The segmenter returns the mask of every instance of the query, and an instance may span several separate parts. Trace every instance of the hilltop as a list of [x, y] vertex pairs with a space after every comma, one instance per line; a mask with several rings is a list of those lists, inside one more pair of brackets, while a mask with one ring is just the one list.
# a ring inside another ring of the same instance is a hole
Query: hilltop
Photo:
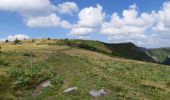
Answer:
[[[159, 99], [168, 100], [170, 97], [170, 72], [170, 67], [165, 65], [154, 64], [153, 58], [148, 53], [148, 49], [138, 47], [131, 43], [115, 44], [110, 44], [97, 41], [93, 41], [87, 40], [84, 41], [80, 40], [67, 40], [45, 39], [41, 40], [35, 39], [34, 41], [30, 40], [21, 41], [17, 43], [10, 42], [6, 43], [1, 43], [0, 62], [0, 100], [16, 100], [20, 99], [25, 100], [33, 100], [31, 99], [40, 100], [89, 100], [94, 99], [87, 93], [91, 90], [96, 90], [103, 89], [107, 90], [107, 95], [97, 98], [100, 100], [109, 100], [114, 99], [119, 100], [126, 99], [134, 100], [138, 99], [141, 100], [145, 99], [154, 100], [161, 100]], [[52, 87], [47, 87], [44, 89], [35, 97], [32, 96], [32, 92], [43, 82], [50, 79]], [[73, 92], [66, 94], [62, 91], [70, 87], [77, 87], [78, 89]], [[30, 66], [30, 52], [32, 52], [32, 61], [33, 67]]]
[[60, 44], [64, 45], [68, 45], [68, 46], [80, 48], [93, 51], [98, 52], [109, 55], [110, 56], [119, 57], [127, 59], [137, 60], [140, 61], [144, 61], [148, 62], [157, 63], [161, 64], [170, 65], [170, 48], [161, 48], [149, 49], [141, 47], [139, 47], [132, 43], [131, 42], [127, 43], [118, 43], [114, 44], [114, 43], [111, 44], [98, 41], [86, 40], [70, 40], [64, 39], [66, 40], [60, 40]]

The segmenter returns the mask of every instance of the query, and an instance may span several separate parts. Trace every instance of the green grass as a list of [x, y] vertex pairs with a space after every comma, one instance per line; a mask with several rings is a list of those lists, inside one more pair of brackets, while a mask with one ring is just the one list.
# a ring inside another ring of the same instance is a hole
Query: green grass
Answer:
[[168, 48], [159, 48], [155, 49], [150, 49], [150, 51], [149, 51], [151, 56], [154, 56], [156, 61], [160, 63], [164, 63], [167, 59], [168, 58], [170, 58], [170, 49]]
[[[30, 67], [28, 49], [22, 49], [26, 52], [2, 51], [0, 54], [0, 92], [0, 100], [63, 100], [92, 100], [88, 93], [91, 90], [106, 89], [109, 93], [105, 96], [98, 98], [100, 100], [146, 100], [168, 100], [170, 97], [170, 67], [162, 65], [136, 61], [119, 58], [112, 57], [107, 54], [100, 53], [82, 49], [75, 47], [71, 46], [71, 47], [68, 46], [64, 48], [63, 44], [54, 40], [54, 44], [58, 43], [61, 46], [51, 45], [44, 45], [44, 44], [35, 45], [33, 49], [37, 50], [35, 53], [33, 50], [33, 67]], [[51, 80], [52, 87], [48, 87], [42, 90], [40, 94], [36, 97], [31, 96], [32, 91], [42, 82], [46, 80]], [[77, 90], [68, 94], [64, 94], [63, 90], [73, 86], [79, 87]], [[43, 47], [43, 50], [52, 51], [51, 47], [52, 48], [57, 50], [52, 53], [48, 52], [37, 52], [38, 50], [41, 51]], [[11, 47], [10, 45], [8, 49], [16, 47], [16, 49], [20, 48], [20, 49], [24, 48], [24, 41], [18, 48], [17, 46]], [[44, 46], [40, 48], [41, 45]], [[2, 50], [4, 47], [2, 45]]]
[[60, 40], [58, 44], [72, 46], [70, 47], [75, 47], [84, 49], [93, 51], [109, 55], [110, 56], [114, 56], [123, 58], [136, 60], [143, 61], [154, 62], [154, 59], [147, 54], [147, 50], [146, 50], [143, 48], [141, 48], [136, 46], [132, 43], [125, 43], [113, 44], [105, 43], [97, 41], [87, 40], [70, 40], [66, 39], [64, 40]]
[[67, 45], [73, 47], [81, 48], [89, 50], [98, 52], [106, 54], [110, 54], [113, 52], [108, 48], [106, 47], [104, 43], [98, 41], [84, 40], [86, 41], [82, 40], [73, 40], [63, 39], [65, 40], [61, 40], [56, 44], [63, 45]]

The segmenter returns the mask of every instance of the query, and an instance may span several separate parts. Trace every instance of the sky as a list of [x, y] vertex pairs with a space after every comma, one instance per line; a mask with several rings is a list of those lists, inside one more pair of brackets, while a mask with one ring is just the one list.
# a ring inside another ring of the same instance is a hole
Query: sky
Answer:
[[56, 38], [63, 39], [61, 38], [79, 39], [83, 39], [98, 40], [103, 42], [112, 43], [132, 42], [138, 46], [149, 48], [170, 47], [170, 0], [0, 0], [0, 40], [2, 41], [7, 39], [11, 41], [18, 39], [45, 38]]

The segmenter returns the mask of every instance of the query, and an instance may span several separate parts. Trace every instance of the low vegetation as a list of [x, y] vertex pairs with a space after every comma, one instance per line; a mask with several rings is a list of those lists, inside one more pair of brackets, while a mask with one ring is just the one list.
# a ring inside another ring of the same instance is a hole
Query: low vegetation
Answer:
[[16, 39], [12, 42], [15, 44], [20, 44], [22, 42], [20, 40]]
[[150, 49], [150, 51], [149, 51], [151, 56], [153, 56], [157, 62], [164, 64], [170, 65], [170, 59], [169, 61], [170, 55], [170, 48], [159, 48], [157, 49]]
[[138, 47], [132, 43], [126, 43], [110, 44], [97, 41], [85, 40], [73, 40], [63, 39], [65, 40], [60, 40], [59, 44], [64, 45], [68, 45], [68, 46], [80, 48], [97, 52], [109, 55], [110, 56], [119, 57], [123, 58], [136, 60], [140, 61], [144, 61], [149, 62], [162, 64], [166, 65], [170, 65], [170, 48], [163, 48], [149, 49]]
[[[92, 42], [90, 41], [85, 41], [87, 45], [83, 46], [78, 43], [79, 40], [51, 40], [53, 39], [43, 41], [35, 39], [33, 44], [32, 40], [28, 40], [22, 41], [22, 44], [15, 45], [10, 43], [5, 43], [1, 44], [2, 49], [0, 55], [0, 100], [57, 100], [89, 100], [93, 99], [88, 93], [89, 91], [94, 90], [106, 89], [108, 93], [107, 95], [97, 98], [100, 100], [141, 100], [169, 100], [170, 96], [170, 72], [170, 67], [168, 66], [138, 61], [130, 60], [111, 55], [112, 53], [109, 48], [105, 48], [106, 45], [102, 44], [97, 41]], [[32, 95], [33, 90], [42, 82], [50, 79], [52, 87], [48, 87], [44, 89], [34, 98]], [[64, 94], [62, 91], [70, 87], [77, 87], [77, 90], [67, 94]], [[29, 53], [31, 47], [34, 56], [32, 56], [33, 64], [32, 68], [30, 65], [30, 58]]]

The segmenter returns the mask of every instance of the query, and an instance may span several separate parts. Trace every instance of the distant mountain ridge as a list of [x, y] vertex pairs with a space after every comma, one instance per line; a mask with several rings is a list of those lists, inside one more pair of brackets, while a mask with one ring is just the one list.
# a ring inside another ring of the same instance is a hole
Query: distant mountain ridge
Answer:
[[111, 56], [121, 57], [122, 58], [136, 60], [140, 61], [144, 61], [148, 62], [157, 63], [161, 64], [170, 65], [170, 48], [161, 48], [149, 49], [141, 47], [139, 47], [134, 44], [130, 42], [124, 43], [106, 43], [98, 41], [88, 40], [73, 40], [63, 39], [65, 40], [60, 40], [60, 44], [62, 44], [74, 47], [85, 49], [102, 53], [107, 54]]
[[153, 57], [157, 63], [168, 65], [170, 65], [170, 48], [169, 47], [167, 48], [161, 48], [149, 49], [148, 52], [149, 50], [149, 55]]
[[170, 65], [170, 48], [163, 48], [149, 49], [141, 47], [139, 47], [134, 44], [130, 42], [124, 43], [106, 43], [98, 41], [86, 40], [73, 40], [63, 39], [65, 40], [60, 40], [60, 44], [62, 44], [74, 47], [85, 49], [102, 53], [107, 54], [111, 56], [121, 57], [122, 58], [136, 60], [140, 61], [144, 61], [148, 62], [157, 63], [161, 64]]

